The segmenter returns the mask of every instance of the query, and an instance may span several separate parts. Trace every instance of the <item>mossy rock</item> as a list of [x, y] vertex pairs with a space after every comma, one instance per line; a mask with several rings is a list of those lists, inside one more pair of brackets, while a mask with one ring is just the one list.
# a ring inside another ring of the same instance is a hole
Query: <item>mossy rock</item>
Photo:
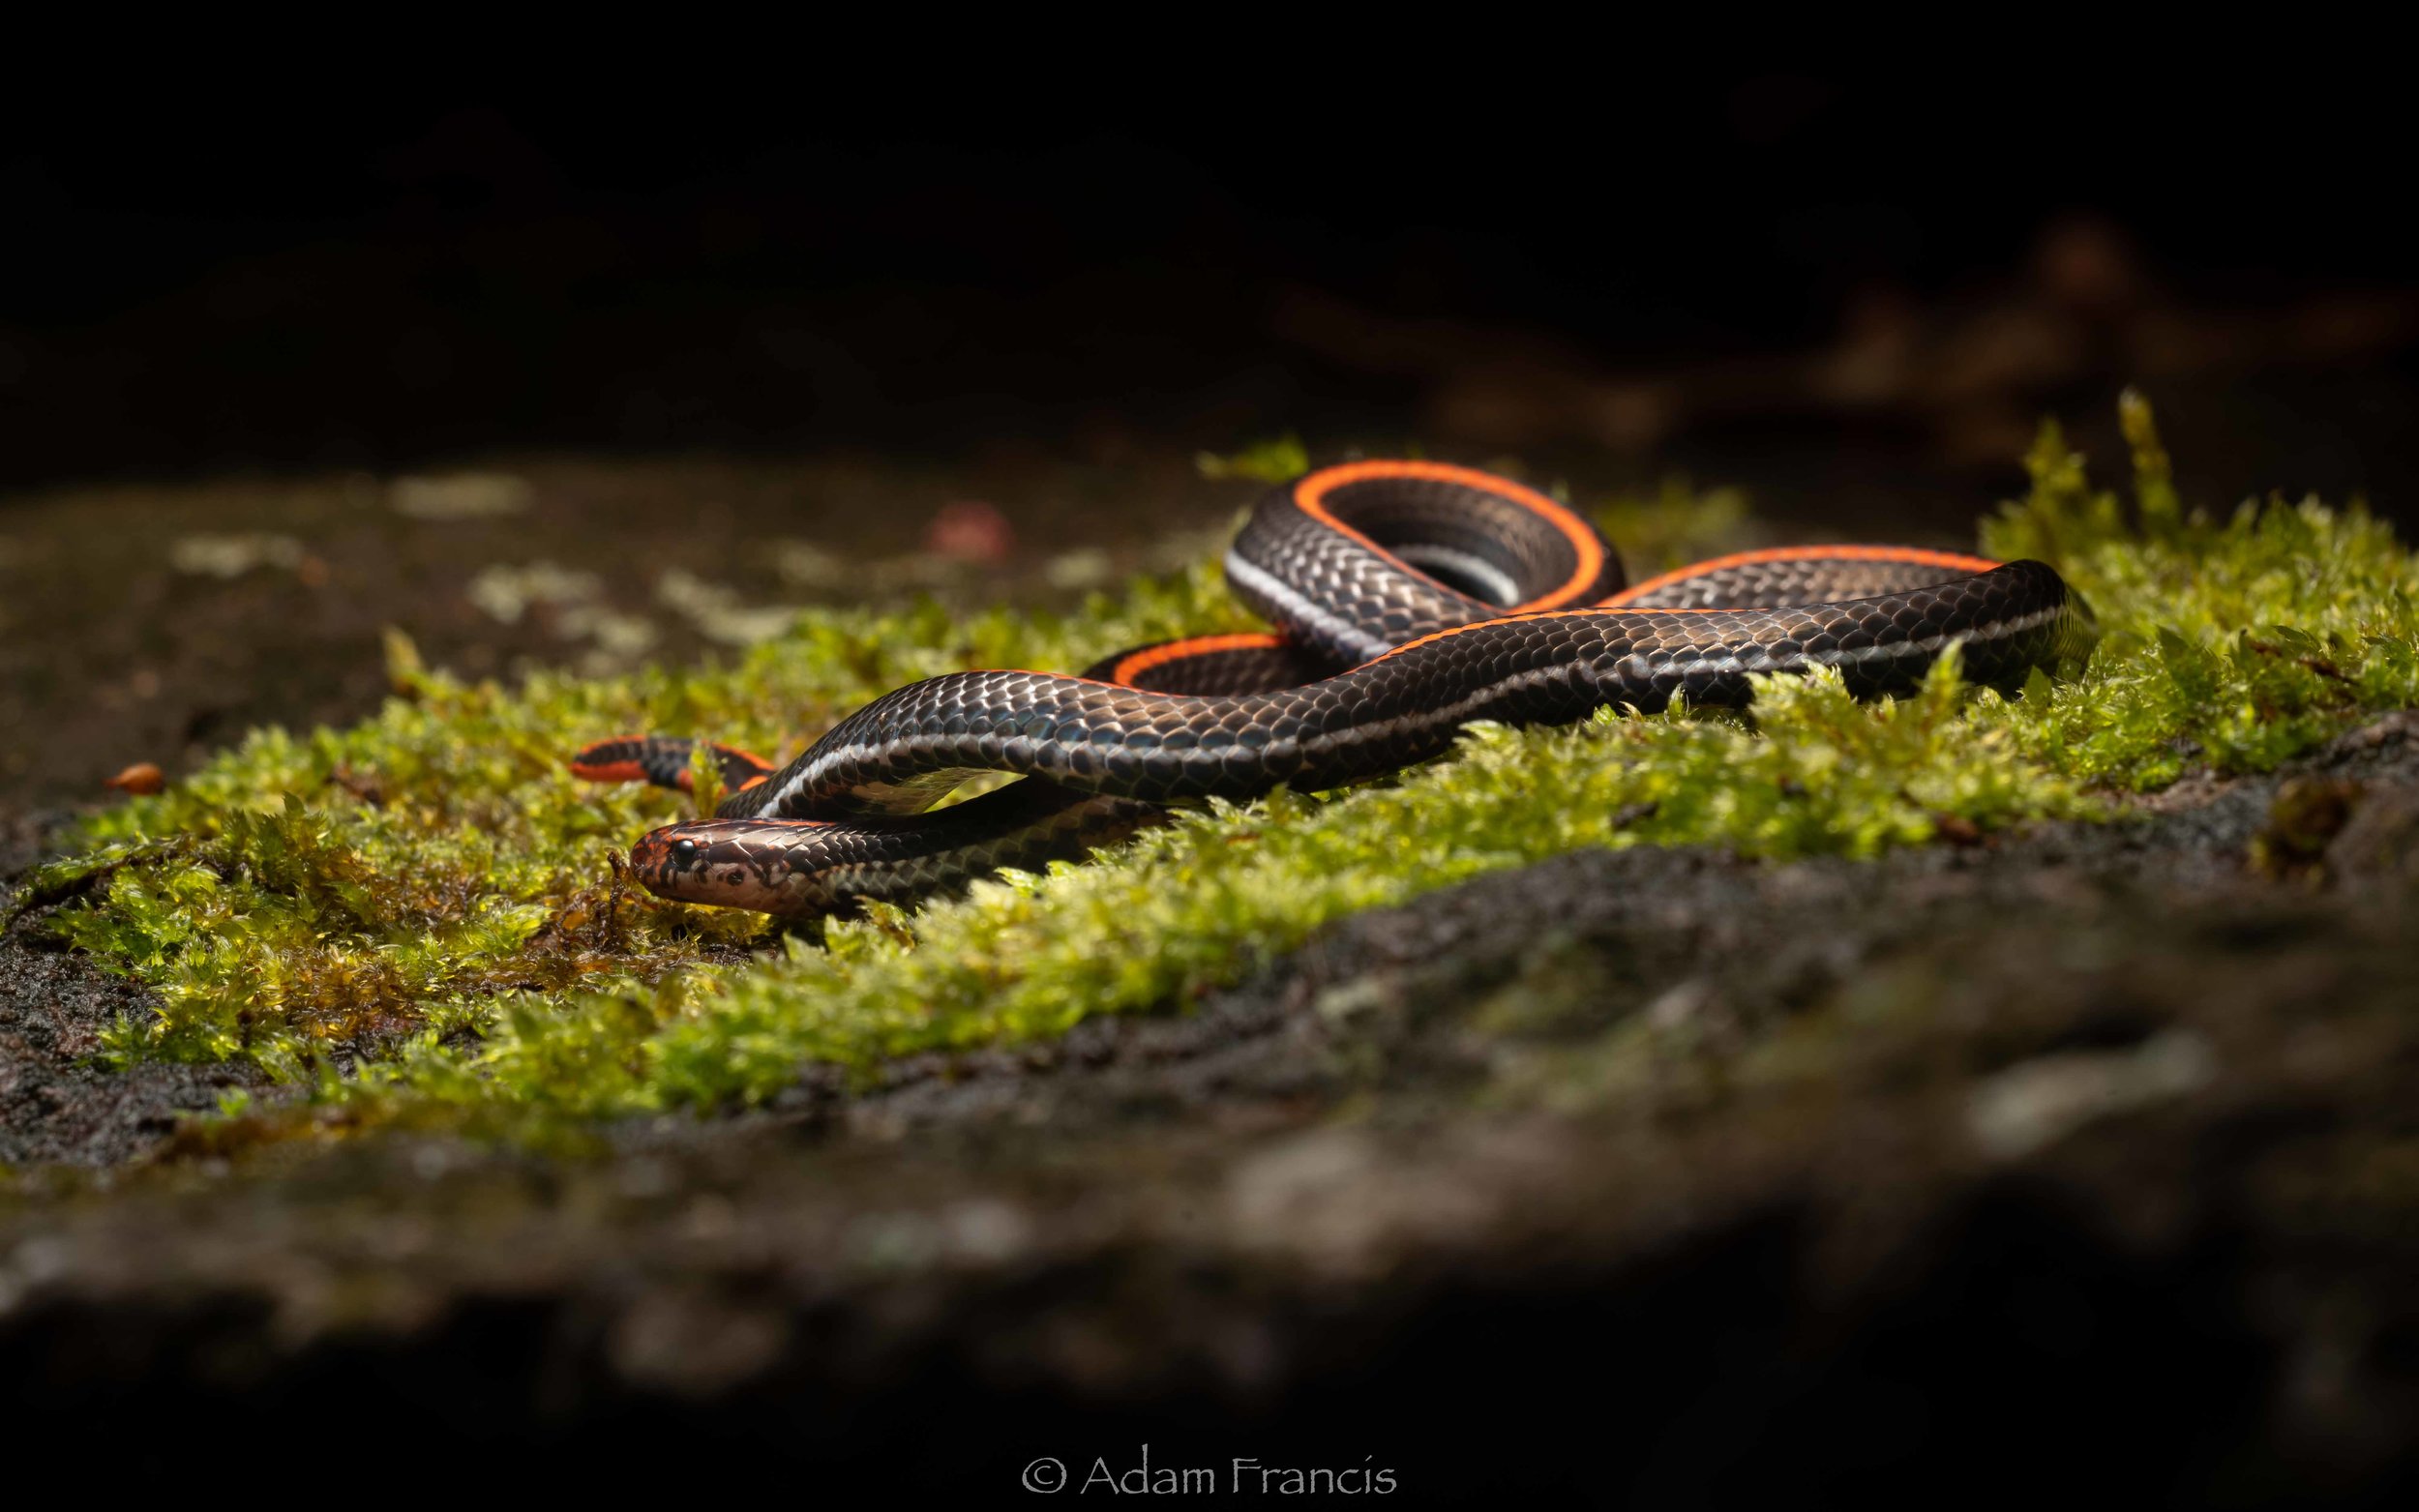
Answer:
[[[785, 936], [760, 917], [663, 904], [621, 886], [608, 860], [615, 845], [682, 811], [672, 794], [575, 783], [563, 759], [584, 742], [633, 727], [700, 734], [784, 754], [861, 701], [912, 678], [978, 666], [1075, 667], [1123, 643], [1242, 626], [1211, 565], [1101, 595], [1072, 615], [810, 612], [734, 664], [594, 680], [543, 672], [515, 685], [460, 682], [393, 646], [394, 698], [350, 730], [259, 731], [171, 790], [92, 818], [28, 895], [67, 901], [37, 926], [148, 987], [156, 1008], [105, 1036], [115, 1062], [235, 1062], [288, 1088], [265, 1113], [238, 1091], [224, 1109], [230, 1137], [386, 1123], [575, 1140], [604, 1120], [757, 1107], [808, 1081], [869, 1085], [903, 1057], [1050, 1042], [1092, 1018], [1180, 1008], [1243, 979], [1342, 918], [1572, 851], [1699, 845], [1746, 859], [1861, 858], [1944, 839], [1968, 845], [2043, 819], [2128, 820], [2138, 800], [2189, 774], [2266, 772], [2378, 711], [2419, 704], [2419, 562], [2361, 509], [2267, 500], [2218, 519], [2181, 507], [2145, 406], [2127, 400], [2135, 497], [2095, 490], [2052, 426], [2031, 455], [2032, 491], [1983, 523], [1984, 551], [2050, 560], [2097, 608], [2106, 636], [2081, 677], [2008, 697], [1960, 686], [1952, 657], [1912, 698], [1862, 706], [1829, 677], [1763, 683], [1751, 715], [1606, 711], [1571, 729], [1473, 727], [1451, 757], [1354, 789], [1215, 806], [1087, 864], [978, 885], [967, 898]], [[1606, 511], [1602, 522], [1639, 568], [1736, 542], [1736, 501], [1669, 499]], [[1298, 465], [1295, 448], [1228, 464], [1246, 474]]]

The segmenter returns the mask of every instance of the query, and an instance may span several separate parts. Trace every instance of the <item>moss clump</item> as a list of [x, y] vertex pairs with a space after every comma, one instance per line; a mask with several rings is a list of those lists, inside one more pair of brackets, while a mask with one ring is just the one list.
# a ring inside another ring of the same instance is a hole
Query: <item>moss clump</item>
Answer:
[[[1286, 793], [1196, 815], [1090, 864], [978, 886], [969, 899], [831, 926], [821, 943], [778, 937], [757, 917], [663, 904], [616, 885], [608, 850], [683, 806], [669, 793], [576, 785], [562, 758], [583, 742], [624, 729], [698, 731], [774, 753], [889, 686], [986, 664], [1076, 667], [1122, 643], [1242, 623], [1209, 566], [1096, 599], [1073, 616], [813, 613], [735, 665], [593, 681], [541, 673], [513, 690], [426, 671], [399, 647], [396, 697], [379, 716], [346, 732], [259, 732], [180, 787], [92, 820], [87, 854], [42, 880], [54, 890], [95, 867], [115, 872], [50, 927], [158, 990], [161, 1012], [111, 1036], [116, 1056], [245, 1057], [310, 1084], [323, 1114], [534, 1133], [629, 1112], [744, 1105], [791, 1083], [810, 1061], [866, 1070], [889, 1055], [1055, 1036], [1089, 1015], [1176, 1004], [1230, 981], [1340, 915], [1578, 847], [1707, 843], [1752, 856], [1856, 855], [2039, 817], [2103, 815], [2196, 765], [2233, 772], [2270, 767], [2372, 711], [2419, 701], [2419, 564], [2361, 511], [2270, 502], [2214, 520], [2179, 506], [2145, 408], [2129, 401], [2137, 499], [2094, 490], [2052, 427], [2030, 458], [2033, 489], [1984, 526], [1986, 550], [2052, 560], [2099, 608], [2107, 637], [2082, 679], [2010, 698], [1960, 688], [1951, 660], [1909, 700], [1859, 706], [1830, 678], [1767, 683], [1752, 716], [1602, 714], [1568, 729], [1474, 728], [1452, 758], [1333, 796]], [[1674, 495], [1608, 512], [1606, 524], [1641, 569], [1736, 541], [1736, 499]]]
[[2405, 707], [2419, 700], [2419, 663], [2414, 657], [2419, 570], [2387, 527], [2358, 507], [2334, 511], [2315, 502], [2247, 504], [2223, 520], [2180, 508], [2146, 403], [2129, 394], [2121, 414], [2135, 452], [2137, 504], [2132, 522], [2116, 495], [2090, 489], [2081, 462], [2050, 425], [2028, 459], [2032, 493], [1984, 524], [1983, 548], [1999, 558], [2037, 557], [2057, 565], [2099, 609], [2105, 637], [2086, 678], [2046, 693], [2033, 689], [2012, 726], [2034, 760], [2082, 782], [2135, 791], [2160, 787], [2198, 765], [2225, 773], [2265, 770], [2329, 737], [2360, 711]]

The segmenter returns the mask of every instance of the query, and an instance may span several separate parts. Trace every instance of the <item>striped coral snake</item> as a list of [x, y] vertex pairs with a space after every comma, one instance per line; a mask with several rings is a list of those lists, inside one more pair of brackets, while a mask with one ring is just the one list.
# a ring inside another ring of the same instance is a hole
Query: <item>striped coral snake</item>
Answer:
[[[1229, 587], [1277, 633], [1199, 637], [1125, 650], [1076, 675], [984, 669], [934, 677], [876, 698], [782, 768], [728, 746], [709, 748], [732, 792], [712, 818], [656, 828], [632, 847], [632, 873], [659, 897], [793, 916], [850, 911], [864, 898], [905, 903], [1006, 867], [1032, 869], [1119, 840], [1187, 800], [1250, 797], [1281, 785], [1313, 791], [1396, 770], [1445, 752], [1466, 721], [1568, 724], [1607, 703], [1657, 712], [1683, 695], [1691, 705], [1744, 705], [1755, 675], [1833, 667], [1859, 697], [1907, 693], [1953, 642], [1970, 681], [2006, 688], [2086, 656], [2097, 634], [2089, 609], [2049, 566], [1898, 547], [1831, 546], [1756, 550], [1722, 556], [1626, 587], [1619, 558], [1588, 521], [1538, 490], [1484, 472], [1424, 460], [1369, 460], [1326, 467], [1271, 491], [1258, 503], [1225, 558]], [[693, 741], [636, 735], [590, 745], [571, 764], [582, 778], [688, 787]], [[968, 802], [924, 813], [970, 775], [1005, 772], [1024, 779]]]

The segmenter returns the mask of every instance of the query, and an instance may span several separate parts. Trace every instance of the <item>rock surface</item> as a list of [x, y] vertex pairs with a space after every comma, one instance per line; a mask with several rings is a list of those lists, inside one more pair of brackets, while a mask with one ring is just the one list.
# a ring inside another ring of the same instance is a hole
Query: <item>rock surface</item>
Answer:
[[[114, 1463], [171, 1470], [232, 1447], [345, 1445], [378, 1459], [403, 1431], [459, 1450], [541, 1450], [559, 1484], [783, 1463], [817, 1490], [942, 1487], [1009, 1494], [1047, 1458], [1077, 1491], [1138, 1468], [1212, 1469], [1219, 1493], [1279, 1494], [1288, 1470], [1386, 1471], [1405, 1495], [1553, 1493], [1652, 1504], [1863, 1498], [1917, 1478], [1943, 1497], [2057, 1494], [2240, 1502], [2385, 1496], [2419, 1473], [2419, 998], [2413, 967], [2419, 717], [2394, 716], [2274, 779], [2187, 783], [2125, 824], [2061, 827], [1856, 863], [1752, 866], [1696, 852], [1581, 853], [1355, 918], [1239, 988], [1155, 1019], [1090, 1023], [1050, 1048], [905, 1064], [857, 1097], [813, 1075], [762, 1112], [621, 1127], [605, 1154], [562, 1159], [398, 1135], [245, 1162], [161, 1158], [95, 1177], [37, 1168], [0, 1217], [0, 1419], [34, 1443], [105, 1427]], [[122, 1162], [217, 1089], [199, 1071], [108, 1077], [76, 1058], [134, 992], [13, 940], [0, 953], [0, 1100], [10, 1162]]]

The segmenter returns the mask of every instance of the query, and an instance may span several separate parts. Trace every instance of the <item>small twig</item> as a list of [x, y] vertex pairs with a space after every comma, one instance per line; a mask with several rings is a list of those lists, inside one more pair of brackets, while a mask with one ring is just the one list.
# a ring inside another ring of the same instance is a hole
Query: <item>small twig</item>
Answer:
[[619, 849], [608, 848], [606, 858], [612, 875], [599, 933], [601, 948], [614, 954], [627, 954], [627, 945], [620, 923], [620, 908], [628, 887], [629, 864], [626, 854]]

